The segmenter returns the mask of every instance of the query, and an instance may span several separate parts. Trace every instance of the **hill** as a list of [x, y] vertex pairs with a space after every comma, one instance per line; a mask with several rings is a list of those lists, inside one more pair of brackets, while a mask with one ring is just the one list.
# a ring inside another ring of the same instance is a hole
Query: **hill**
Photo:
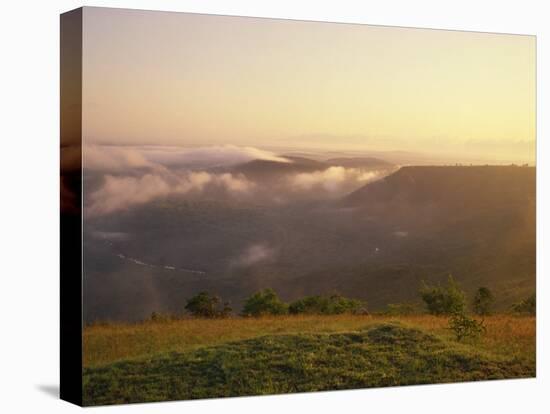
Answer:
[[248, 179], [259, 180], [271, 179], [282, 174], [288, 175], [288, 174], [318, 171], [328, 168], [323, 162], [317, 161], [302, 157], [284, 156], [290, 162], [282, 162], [266, 160], [254, 160], [241, 164], [235, 166], [231, 168], [231, 172], [244, 174]]
[[[389, 303], [418, 300], [418, 288], [422, 279], [431, 282], [445, 281], [451, 273], [471, 298], [478, 287], [487, 286], [495, 293], [497, 309], [504, 310], [535, 291], [535, 169], [527, 167], [489, 167], [405, 167], [381, 180], [368, 184], [339, 200], [323, 198], [318, 194], [301, 193], [302, 198], [277, 203], [253, 195], [245, 200], [169, 197], [110, 215], [87, 220], [85, 232], [85, 320], [140, 320], [149, 316], [152, 311], [181, 312], [186, 299], [203, 290], [220, 295], [238, 312], [244, 299], [258, 289], [273, 287], [286, 302], [303, 296], [337, 291], [346, 296], [367, 300], [370, 310], [381, 310]], [[273, 192], [275, 188], [265, 185], [262, 189]]]
[[[516, 332], [511, 336], [502, 329], [510, 320], [489, 319], [489, 336], [486, 344], [461, 344], [447, 338], [441, 329], [434, 331], [428, 327], [441, 322], [435, 318], [402, 323], [373, 320], [348, 316], [335, 319], [321, 317], [302, 319], [282, 318], [282, 322], [272, 319], [267, 321], [246, 319], [229, 321], [231, 335], [249, 331], [248, 326], [275, 325], [281, 329], [278, 334], [262, 335], [262, 331], [257, 331], [249, 339], [229, 340], [176, 352], [170, 350], [167, 334], [173, 331], [171, 324], [139, 325], [134, 328], [150, 332], [147, 341], [155, 340], [155, 354], [98, 365], [87, 365], [84, 371], [84, 403], [88, 405], [268, 394], [449, 382], [531, 377], [535, 375], [534, 354], [534, 320], [521, 318], [514, 321]], [[203, 326], [202, 332], [208, 333], [213, 323], [221, 329], [226, 322], [197, 320], [180, 322], [181, 327], [190, 323]], [[108, 341], [116, 348], [122, 344], [102, 334], [109, 327], [91, 327], [87, 335], [103, 335], [99, 340]], [[354, 330], [342, 331], [350, 323], [359, 326]], [[291, 332], [297, 323], [304, 332], [297, 333]], [[120, 332], [128, 329], [121, 326]]]
[[438, 203], [448, 207], [457, 202], [460, 206], [475, 207], [497, 207], [505, 203], [521, 203], [528, 204], [534, 202], [536, 187], [536, 170], [532, 167], [502, 166], [413, 166], [401, 168], [396, 172], [375, 183], [368, 184], [354, 192], [345, 198], [345, 202], [351, 205], [382, 204], [411, 203], [419, 204]]
[[249, 179], [261, 181], [279, 179], [283, 176], [288, 176], [292, 174], [319, 172], [323, 171], [331, 167], [337, 167], [352, 168], [366, 171], [379, 170], [391, 170], [395, 168], [395, 164], [373, 157], [348, 157], [332, 158], [325, 161], [314, 160], [309, 158], [287, 155], [281, 156], [290, 162], [285, 162], [266, 160], [254, 160], [231, 167], [228, 171], [238, 174], [243, 174]]
[[378, 240], [377, 260], [364, 264], [362, 271], [357, 268], [347, 273], [346, 281], [356, 289], [369, 287], [378, 293], [371, 302], [378, 303], [378, 298], [391, 301], [391, 295], [405, 297], [404, 289], [417, 289], [411, 282], [426, 279], [435, 281], [442, 280], [446, 274], [454, 274], [470, 295], [478, 286], [488, 286], [499, 293], [499, 306], [502, 310], [517, 298], [535, 289], [536, 225], [536, 169], [529, 167], [501, 166], [482, 166], [478, 167], [406, 167], [376, 182], [368, 184], [343, 199], [341, 208], [352, 209], [356, 221], [367, 220], [392, 233], [393, 237]]
[[348, 168], [378, 169], [381, 168], [391, 168], [396, 166], [390, 162], [386, 161], [382, 159], [371, 157], [341, 157], [339, 158], [331, 158], [325, 161], [325, 164], [332, 166], [340, 166]]

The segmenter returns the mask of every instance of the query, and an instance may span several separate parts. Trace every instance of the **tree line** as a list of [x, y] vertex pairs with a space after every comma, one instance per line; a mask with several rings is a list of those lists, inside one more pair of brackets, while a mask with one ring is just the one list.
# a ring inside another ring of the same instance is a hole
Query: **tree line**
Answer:
[[[363, 314], [367, 313], [365, 301], [347, 298], [339, 294], [308, 296], [287, 304], [281, 300], [273, 289], [267, 288], [253, 294], [246, 299], [240, 316], [249, 317], [257, 317], [270, 315], [307, 314], [333, 315], [346, 313], [351, 314]], [[201, 292], [188, 300], [185, 309], [187, 313], [195, 317], [210, 318], [221, 318], [231, 316], [232, 308], [228, 302], [223, 302], [219, 296], [210, 294], [206, 292]]]
[[[272, 288], [267, 288], [256, 292], [246, 299], [240, 315], [244, 317], [251, 317], [306, 314], [325, 315], [351, 314], [360, 315], [368, 315], [367, 304], [364, 300], [348, 298], [336, 293], [325, 295], [318, 295], [306, 296], [289, 303], [283, 302]], [[451, 275], [448, 280], [446, 285], [421, 283], [419, 294], [425, 306], [425, 312], [439, 316], [465, 316], [467, 312], [467, 302], [466, 295]], [[189, 315], [199, 318], [224, 318], [232, 315], [233, 310], [229, 302], [223, 302], [220, 296], [203, 291], [188, 299], [184, 309]], [[480, 287], [476, 292], [471, 303], [471, 310], [478, 316], [486, 316], [493, 313], [495, 298], [491, 290], [486, 287]], [[388, 304], [385, 314], [397, 316], [424, 313], [414, 304], [408, 303]], [[536, 298], [534, 294], [513, 305], [511, 311], [518, 314], [536, 315]], [[162, 319], [162, 314], [152, 313], [152, 319]]]
[[[435, 315], [448, 315], [463, 314], [467, 312], [467, 301], [465, 292], [459, 286], [452, 276], [449, 275], [446, 287], [440, 284], [434, 285], [429, 285], [423, 282], [419, 291], [420, 296], [426, 306], [428, 313]], [[480, 287], [477, 290], [471, 303], [472, 312], [479, 316], [486, 316], [492, 314], [494, 309], [495, 298], [491, 290], [487, 287]], [[513, 313], [520, 314], [536, 315], [536, 296], [534, 293], [525, 299], [512, 305], [510, 309]]]

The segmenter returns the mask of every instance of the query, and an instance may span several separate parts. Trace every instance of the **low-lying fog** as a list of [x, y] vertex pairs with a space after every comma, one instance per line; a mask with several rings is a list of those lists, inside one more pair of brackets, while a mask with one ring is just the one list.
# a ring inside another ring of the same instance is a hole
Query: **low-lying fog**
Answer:
[[226, 197], [259, 200], [283, 203], [298, 199], [339, 197], [356, 189], [369, 182], [380, 178], [395, 170], [395, 165], [372, 158], [341, 158], [325, 160], [318, 160], [279, 154], [251, 147], [223, 146], [189, 148], [173, 147], [135, 147], [90, 145], [84, 147], [83, 158], [84, 170], [89, 177], [84, 188], [85, 214], [90, 217], [108, 214], [165, 197], [187, 195], [191, 197]]
[[451, 272], [468, 292], [489, 285], [505, 307], [534, 290], [535, 258], [535, 168], [506, 166], [403, 167], [367, 154], [274, 152], [250, 147], [225, 146], [189, 148], [171, 147], [84, 146], [84, 308], [86, 321], [110, 319], [137, 320], [149, 317], [152, 312], [182, 312], [186, 298], [205, 290], [229, 300], [237, 313], [244, 299], [261, 288], [272, 287], [287, 301], [306, 295], [335, 292], [367, 300], [372, 311], [391, 303], [416, 300], [420, 280], [443, 281]]

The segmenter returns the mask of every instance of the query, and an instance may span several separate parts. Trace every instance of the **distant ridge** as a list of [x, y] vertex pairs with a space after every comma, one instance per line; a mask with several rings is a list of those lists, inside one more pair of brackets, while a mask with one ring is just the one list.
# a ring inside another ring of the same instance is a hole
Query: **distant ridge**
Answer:
[[306, 158], [300, 157], [295, 157], [283, 156], [291, 162], [284, 162], [256, 159], [233, 167], [232, 172], [241, 173], [250, 178], [258, 178], [275, 174], [287, 174], [305, 172], [310, 172], [326, 168], [324, 163]]
[[529, 200], [534, 200], [536, 188], [536, 167], [502, 166], [409, 166], [401, 168], [394, 173], [377, 182], [369, 183], [345, 197], [344, 203], [355, 206], [406, 202], [421, 203], [432, 203], [436, 202], [445, 204], [454, 203], [467, 204], [471, 206], [478, 204], [490, 204], [506, 202], [525, 202]]
[[325, 165], [326, 164], [333, 166], [340, 166], [348, 168], [389, 168], [395, 165], [385, 160], [373, 157], [343, 157], [341, 158], [332, 158], [325, 161]]
[[230, 170], [234, 173], [241, 173], [249, 178], [256, 179], [268, 178], [277, 175], [304, 173], [327, 170], [327, 168], [336, 167], [353, 168], [367, 170], [373, 170], [382, 169], [387, 170], [393, 168], [394, 164], [378, 158], [370, 157], [350, 157], [332, 158], [325, 161], [319, 161], [303, 157], [280, 155], [291, 162], [283, 162], [268, 160], [262, 160], [258, 159], [250, 161], [235, 166]]

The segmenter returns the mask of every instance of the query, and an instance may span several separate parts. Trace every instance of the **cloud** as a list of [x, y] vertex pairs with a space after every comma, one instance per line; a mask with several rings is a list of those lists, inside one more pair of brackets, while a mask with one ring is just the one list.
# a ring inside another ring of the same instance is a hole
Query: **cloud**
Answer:
[[355, 168], [347, 168], [339, 166], [333, 166], [324, 170], [305, 173], [299, 173], [289, 178], [292, 186], [298, 190], [308, 190], [321, 188], [331, 192], [337, 192], [350, 185], [363, 184], [376, 179], [380, 177], [383, 173], [379, 171], [366, 171]]
[[[293, 161], [287, 158], [280, 156], [274, 154], [274, 153], [253, 147], [245, 147], [240, 150], [250, 157], [249, 161], [250, 160], [257, 159], [268, 161], [272, 161], [286, 163], [292, 163]], [[239, 148], [238, 146], [233, 148]]]
[[246, 248], [236, 259], [232, 261], [232, 265], [237, 266], [243, 267], [247, 267], [270, 259], [275, 255], [275, 250], [264, 243], [256, 243]]
[[229, 166], [257, 159], [288, 163], [293, 161], [270, 152], [251, 147], [240, 147], [232, 145], [201, 147], [192, 148], [168, 146], [119, 146], [97, 145], [85, 145], [83, 152], [84, 156], [83, 165], [86, 170], [117, 172], [144, 168], [153, 169], [178, 168], [199, 169]]
[[216, 186], [234, 194], [247, 194], [255, 185], [240, 174], [236, 176], [228, 173], [220, 174], [213, 174], [206, 172], [192, 172], [188, 171], [179, 174], [169, 173], [147, 173], [139, 177], [131, 176], [125, 176], [105, 175], [103, 185], [97, 190], [91, 193], [85, 211], [87, 215], [92, 216], [107, 214], [117, 211], [124, 210], [131, 206], [144, 204], [157, 198], [180, 194], [186, 194], [190, 192], [201, 192], [208, 186]]
[[253, 189], [255, 185], [254, 183], [248, 180], [242, 175], [235, 176], [229, 173], [223, 173], [225, 174], [215, 175], [213, 180], [217, 182], [223, 186], [229, 191], [235, 193], [247, 193]]
[[[257, 196], [280, 203], [308, 190], [319, 191], [319, 195], [335, 197], [380, 177], [384, 172], [334, 166], [318, 171], [295, 174], [287, 177], [275, 187], [262, 187], [251, 181], [244, 175], [225, 172], [223, 167], [258, 159], [287, 163], [292, 161], [268, 151], [261, 150], [253, 147], [239, 147], [231, 145], [189, 148], [179, 147], [85, 145], [84, 150], [84, 168], [94, 177], [85, 191], [85, 214], [89, 216], [97, 216], [127, 209], [132, 206], [145, 204], [159, 198], [171, 196], [205, 192], [209, 195], [220, 195], [241, 196], [250, 194], [254, 189]], [[213, 193], [220, 190], [224, 192]]]
[[257, 159], [285, 162], [292, 162], [271, 152], [251, 147], [240, 147], [231, 145], [189, 148], [180, 147], [142, 146], [114, 146], [93, 144], [83, 146], [83, 164], [85, 169], [103, 174], [103, 182], [96, 190], [91, 190], [86, 199], [85, 213], [90, 216], [102, 215], [126, 209], [130, 206], [144, 204], [158, 198], [172, 195], [203, 191], [208, 187], [222, 189], [233, 195], [241, 195], [249, 193], [256, 185], [240, 174], [206, 172], [208, 168], [228, 166]]
[[170, 191], [170, 187], [161, 177], [150, 174], [147, 174], [139, 178], [133, 177], [119, 177], [111, 175], [105, 176], [103, 186], [90, 195], [90, 206], [86, 208], [86, 213], [90, 215], [98, 215], [110, 213], [118, 210], [125, 209], [129, 206], [137, 204], [143, 204], [157, 197], [167, 195]]
[[83, 168], [98, 171], [120, 172], [127, 171], [131, 169], [153, 168], [158, 167], [146, 158], [143, 153], [133, 147], [108, 146], [92, 145], [86, 145], [83, 149]]

